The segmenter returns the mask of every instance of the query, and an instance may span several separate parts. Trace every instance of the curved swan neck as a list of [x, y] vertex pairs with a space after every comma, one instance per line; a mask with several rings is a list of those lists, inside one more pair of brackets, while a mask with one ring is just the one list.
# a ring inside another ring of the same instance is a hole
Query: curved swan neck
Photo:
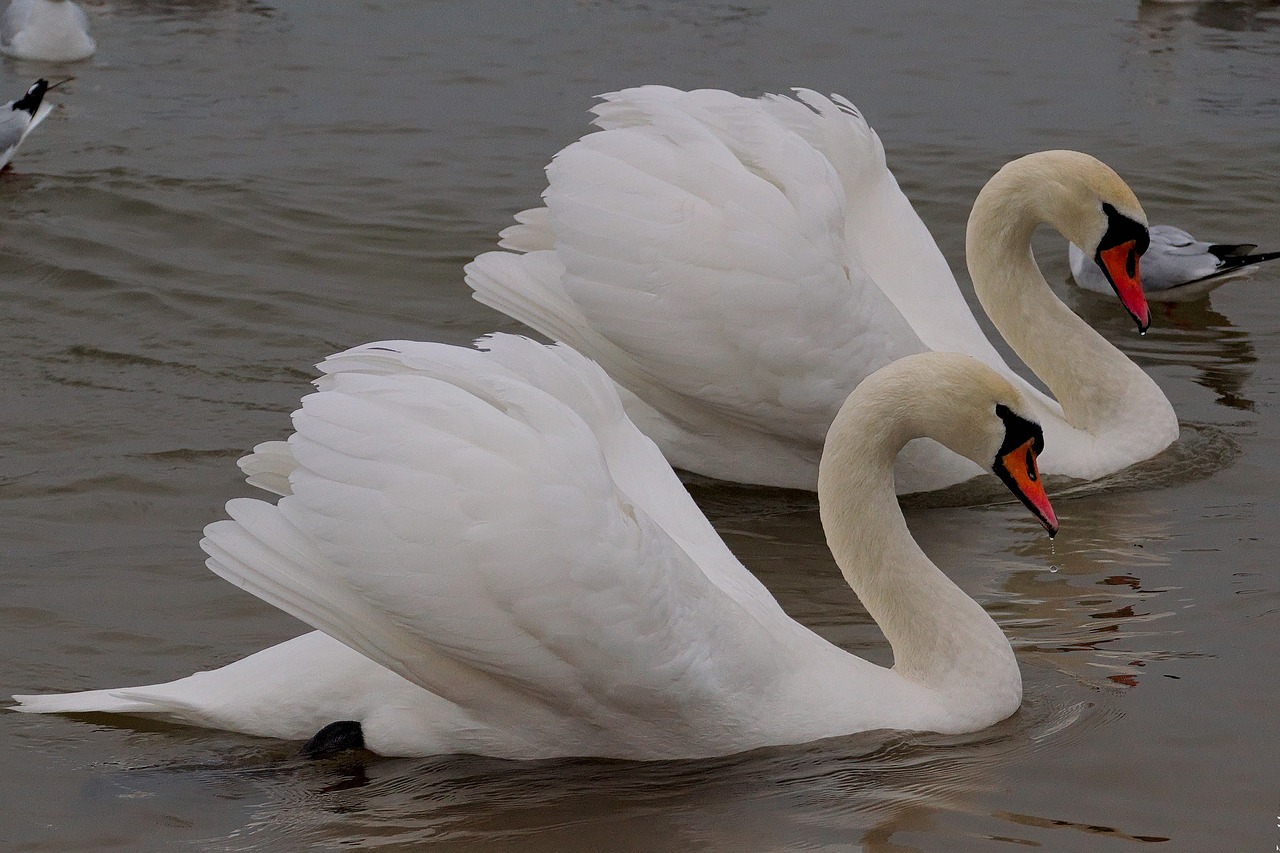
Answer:
[[966, 236], [966, 259], [979, 301], [1000, 333], [1033, 372], [1046, 384], [1062, 407], [1065, 418], [1074, 427], [1094, 433], [1128, 426], [1135, 416], [1149, 418], [1152, 405], [1172, 411], [1164, 395], [1149, 376], [1060, 301], [1044, 279], [1031, 250], [1031, 234], [1040, 224], [1050, 224], [1065, 235], [1078, 235], [1079, 223], [1070, 219], [1072, 212], [1099, 204], [1082, 202], [1087, 189], [1078, 172], [1097, 162], [1073, 152], [1047, 152], [1011, 162], [998, 172], [979, 194], [970, 216]]
[[830, 428], [819, 470], [818, 491], [822, 521], [830, 549], [845, 578], [880, 627], [894, 652], [894, 670], [915, 682], [945, 692], [981, 690], [1020, 695], [1020, 677], [1008, 640], [987, 613], [943, 574], [920, 549], [909, 532], [894, 491], [893, 460], [910, 439], [926, 435], [941, 438], [964, 429], [955, 416], [955, 392], [931, 372], [916, 372], [913, 382], [878, 383], [879, 374], [865, 380], [841, 410]]

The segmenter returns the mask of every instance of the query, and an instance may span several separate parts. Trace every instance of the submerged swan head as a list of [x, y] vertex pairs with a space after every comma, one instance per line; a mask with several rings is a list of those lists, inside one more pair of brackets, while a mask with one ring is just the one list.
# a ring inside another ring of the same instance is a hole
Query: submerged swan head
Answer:
[[1142, 332], [1150, 325], [1150, 315], [1139, 276], [1139, 259], [1149, 246], [1147, 218], [1131, 188], [1108, 166], [1090, 155], [1066, 150], [1036, 152], [1007, 163], [981, 191], [975, 204], [970, 227], [983, 211], [998, 223], [1012, 214], [1024, 222], [1050, 224], [1095, 261]]
[[892, 459], [912, 439], [929, 437], [995, 474], [1053, 536], [1059, 527], [1039, 473], [1037, 458], [1044, 448], [1043, 434], [1025, 397], [1009, 381], [973, 357], [952, 353], [928, 352], [899, 359], [868, 377], [854, 390], [838, 414], [828, 435], [819, 476], [820, 503], [825, 481], [829, 484], [840, 477], [834, 472], [841, 459]]

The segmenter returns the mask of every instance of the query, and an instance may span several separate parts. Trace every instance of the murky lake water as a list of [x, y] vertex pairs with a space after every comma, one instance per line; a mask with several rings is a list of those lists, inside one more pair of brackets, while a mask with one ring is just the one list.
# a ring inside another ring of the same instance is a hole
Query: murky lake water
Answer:
[[[1275, 3], [1103, 4], [1097, 2], [928, 4], [713, 2], [360, 3], [101, 0], [89, 6], [99, 55], [69, 69], [5, 59], [0, 77], [7, 99], [38, 77], [76, 76], [0, 183], [5, 382], [0, 388], [1, 694], [151, 683], [229, 661], [304, 631], [302, 625], [206, 572], [196, 540], [228, 498], [248, 494], [233, 461], [258, 441], [285, 436], [289, 415], [323, 355], [368, 340], [404, 337], [463, 343], [484, 332], [518, 327], [470, 300], [460, 268], [541, 191], [544, 162], [585, 130], [591, 95], [647, 81], [758, 93], [799, 85], [848, 95], [879, 130], [901, 182], [958, 270], [968, 205], [992, 170], [1030, 150], [1072, 146], [1101, 156], [1130, 181], [1151, 216], [1209, 238], [1280, 245], [1280, 11]], [[1113, 303], [1060, 287], [1069, 303], [1152, 372], [1178, 409], [1184, 438], [1164, 456], [1101, 487], [1058, 493], [1062, 532], [1053, 546], [1015, 505], [911, 510], [912, 529], [934, 559], [998, 618], [1018, 650], [1027, 690], [1022, 711], [972, 736], [855, 737], [710, 761], [646, 765], [583, 761], [521, 764], [464, 758], [298, 762], [295, 744], [168, 726], [0, 714], [0, 845], [9, 850], [295, 849], [322, 846], [540, 850], [1000, 850], [1028, 844], [1054, 850], [1270, 850], [1278, 841], [1280, 586], [1274, 571], [1280, 475], [1280, 268], [1265, 269], [1200, 304], [1156, 311], [1154, 330], [1141, 340]], [[827, 556], [811, 497], [749, 489], [701, 487], [696, 492], [732, 545], [796, 616], [843, 647], [885, 663], [888, 650]], [[1066, 281], [1065, 252], [1047, 235], [1039, 252], [1051, 282]]]

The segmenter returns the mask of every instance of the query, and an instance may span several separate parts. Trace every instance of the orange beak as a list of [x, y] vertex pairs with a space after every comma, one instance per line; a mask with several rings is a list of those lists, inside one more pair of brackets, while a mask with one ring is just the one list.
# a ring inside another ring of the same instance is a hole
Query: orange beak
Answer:
[[1055, 535], [1059, 527], [1056, 515], [1049, 501], [1039, 474], [1033, 439], [1028, 439], [1025, 443], [1003, 455], [999, 460], [1007, 475], [1006, 483], [1014, 493], [1032, 512], [1046, 529], [1051, 537]]
[[1139, 275], [1139, 256], [1135, 239], [1097, 252], [1097, 262], [1113, 287], [1126, 310], [1136, 320], [1140, 332], [1145, 332], [1151, 323], [1150, 311], [1142, 287]]

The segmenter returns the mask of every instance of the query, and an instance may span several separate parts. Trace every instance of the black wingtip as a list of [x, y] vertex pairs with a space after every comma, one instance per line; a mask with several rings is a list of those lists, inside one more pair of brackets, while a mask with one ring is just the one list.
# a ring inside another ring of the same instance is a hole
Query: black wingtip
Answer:
[[[1219, 270], [1215, 271], [1215, 275], [1234, 271], [1244, 267], [1273, 260], [1280, 259], [1280, 252], [1271, 252], [1252, 254], [1246, 253], [1257, 247], [1255, 244], [1243, 244], [1239, 246], [1211, 246], [1209, 251], [1219, 259], [1221, 265]], [[1243, 248], [1245, 252], [1234, 252], [1228, 251], [1222, 255], [1217, 250], [1234, 250]]]
[[40, 106], [44, 96], [49, 87], [48, 80], [41, 78], [36, 80], [23, 96], [12, 103], [11, 110], [16, 111], [20, 110], [28, 112], [33, 117]]

